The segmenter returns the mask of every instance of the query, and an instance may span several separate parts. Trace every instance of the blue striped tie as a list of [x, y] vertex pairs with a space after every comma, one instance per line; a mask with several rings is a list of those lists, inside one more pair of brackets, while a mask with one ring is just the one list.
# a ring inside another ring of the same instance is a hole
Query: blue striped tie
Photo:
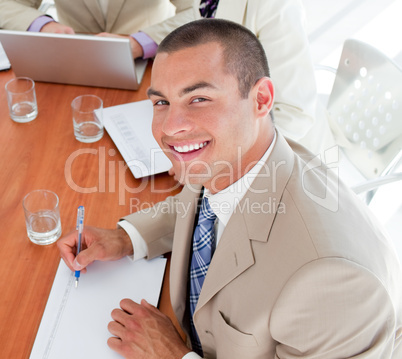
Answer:
[[215, 246], [214, 224], [216, 217], [211, 208], [206, 197], [203, 197], [197, 225], [194, 232], [193, 239], [193, 250], [190, 269], [190, 308], [191, 318], [190, 318], [192, 333], [191, 338], [193, 350], [202, 356], [203, 354], [201, 344], [193, 322], [193, 317], [198, 300], [213, 253]]

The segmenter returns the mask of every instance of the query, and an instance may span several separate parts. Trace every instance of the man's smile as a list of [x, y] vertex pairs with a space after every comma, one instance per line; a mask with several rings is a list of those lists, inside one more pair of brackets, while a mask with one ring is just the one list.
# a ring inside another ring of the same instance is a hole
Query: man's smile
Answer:
[[188, 141], [184, 142], [184, 141], [173, 143], [174, 142], [165, 143], [169, 148], [168, 153], [169, 151], [174, 158], [180, 162], [185, 161], [183, 162], [191, 161], [199, 157], [206, 149], [211, 142], [210, 140], [204, 141], [200, 140], [196, 142], [194, 141]]
[[204, 142], [191, 144], [180, 146], [171, 146], [175, 149], [174, 150], [180, 153], [186, 153], [201, 149], [208, 144], [208, 140]]

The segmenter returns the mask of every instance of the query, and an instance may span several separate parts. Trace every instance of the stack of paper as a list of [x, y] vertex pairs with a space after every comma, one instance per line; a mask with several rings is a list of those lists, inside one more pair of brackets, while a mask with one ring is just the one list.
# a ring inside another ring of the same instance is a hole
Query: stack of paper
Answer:
[[103, 110], [103, 118], [104, 126], [117, 147], [134, 176], [134, 177], [139, 178], [167, 171], [173, 166], [170, 161], [165, 155], [152, 135], [153, 106], [151, 101], [145, 100], [116, 106], [108, 107]]

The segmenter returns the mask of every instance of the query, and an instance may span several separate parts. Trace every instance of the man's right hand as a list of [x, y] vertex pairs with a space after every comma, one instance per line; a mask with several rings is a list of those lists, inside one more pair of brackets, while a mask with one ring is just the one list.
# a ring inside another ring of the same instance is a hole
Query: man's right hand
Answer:
[[66, 34], [73, 34], [75, 33], [73, 29], [70, 27], [59, 23], [54, 21], [51, 21], [43, 26], [40, 31], [41, 32], [51, 33]]
[[96, 260], [103, 261], [110, 261], [117, 260], [125, 256], [133, 254], [133, 250], [132, 243], [127, 233], [122, 228], [112, 229], [104, 229], [85, 226], [83, 232], [81, 242], [81, 250], [78, 256], [76, 256], [78, 241], [78, 234], [76, 230], [71, 232], [57, 242], [61, 257], [72, 271], [79, 270], [85, 272], [87, 266]]

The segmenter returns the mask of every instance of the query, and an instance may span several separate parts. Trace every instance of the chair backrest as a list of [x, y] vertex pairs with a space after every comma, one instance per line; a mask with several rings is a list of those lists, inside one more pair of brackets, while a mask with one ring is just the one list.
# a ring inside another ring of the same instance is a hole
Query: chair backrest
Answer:
[[345, 41], [334, 84], [329, 98], [327, 107], [332, 123], [343, 138], [340, 143], [347, 157], [365, 177], [369, 179], [385, 174], [401, 154], [402, 142], [402, 70], [391, 60], [378, 50], [369, 45], [357, 40], [350, 39]]

